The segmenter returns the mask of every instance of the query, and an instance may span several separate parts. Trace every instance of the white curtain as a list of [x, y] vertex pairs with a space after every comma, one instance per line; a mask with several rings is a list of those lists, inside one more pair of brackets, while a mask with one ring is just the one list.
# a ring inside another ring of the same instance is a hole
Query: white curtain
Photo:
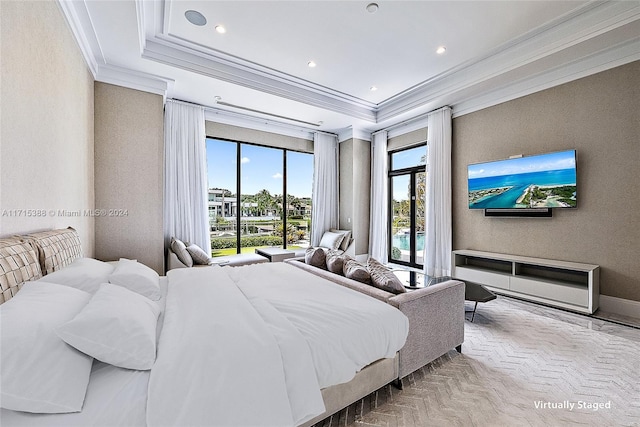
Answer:
[[314, 137], [314, 174], [312, 200], [311, 246], [318, 246], [322, 237], [323, 233], [331, 228], [338, 228], [339, 202], [339, 178], [338, 147], [337, 136], [319, 132], [315, 132]]
[[383, 263], [387, 263], [388, 259], [388, 176], [387, 165], [388, 161], [387, 144], [387, 131], [381, 131], [372, 135], [371, 164], [372, 164], [371, 177], [371, 200], [370, 223], [369, 246], [369, 255], [373, 258]]
[[451, 275], [452, 228], [451, 195], [451, 139], [452, 135], [451, 110], [448, 106], [429, 114], [427, 119], [428, 131], [428, 146], [426, 192], [426, 214], [424, 260], [424, 270], [426, 275], [435, 277]]
[[201, 106], [189, 105], [168, 99], [165, 108], [164, 222], [165, 244], [173, 237], [198, 245], [210, 254], [211, 248], [209, 226], [205, 129], [204, 110]]

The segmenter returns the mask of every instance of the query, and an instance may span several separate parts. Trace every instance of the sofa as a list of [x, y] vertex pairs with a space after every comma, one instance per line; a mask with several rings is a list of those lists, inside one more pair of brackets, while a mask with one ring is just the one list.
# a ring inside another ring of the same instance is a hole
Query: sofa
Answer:
[[298, 257], [285, 260], [290, 264], [341, 285], [365, 294], [394, 306], [406, 315], [409, 320], [409, 331], [406, 343], [399, 353], [399, 384], [401, 388], [403, 378], [453, 349], [461, 352], [464, 339], [464, 306], [465, 284], [457, 280], [449, 280], [427, 287], [409, 291], [405, 293], [395, 294], [364, 283], [359, 282], [306, 263], [304, 257]]

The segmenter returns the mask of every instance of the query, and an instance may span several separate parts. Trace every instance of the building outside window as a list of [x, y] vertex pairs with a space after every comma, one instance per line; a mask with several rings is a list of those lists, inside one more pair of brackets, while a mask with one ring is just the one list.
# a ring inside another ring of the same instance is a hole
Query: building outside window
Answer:
[[291, 249], [305, 248], [309, 245], [311, 221], [311, 197], [313, 174], [313, 154], [240, 142], [207, 138], [207, 153], [209, 188], [209, 216], [213, 257], [245, 252], [253, 252], [258, 247], [275, 246]]

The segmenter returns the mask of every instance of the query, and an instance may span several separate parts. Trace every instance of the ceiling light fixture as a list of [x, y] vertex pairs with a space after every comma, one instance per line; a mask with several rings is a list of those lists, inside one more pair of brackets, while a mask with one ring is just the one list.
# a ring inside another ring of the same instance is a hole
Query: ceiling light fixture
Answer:
[[315, 68], [317, 64], [312, 60], [310, 61], [309, 61], [307, 65], [308, 65], [309, 68]]
[[444, 54], [446, 51], [446, 47], [442, 46], [441, 46], [437, 48], [436, 53], [442, 55], [440, 54]]
[[221, 25], [217, 25], [215, 28], [216, 32], [222, 34], [226, 33], [226, 29], [225, 27]]
[[189, 10], [185, 12], [185, 16], [188, 21], [194, 25], [198, 26], [202, 26], [206, 25], [207, 21], [205, 17], [199, 12], [194, 10]]
[[370, 91], [376, 91], [379, 89], [375, 86], [371, 86], [370, 89]]
[[372, 13], [374, 13], [378, 11], [379, 7], [377, 3], [371, 3], [366, 6], [366, 8], [367, 12]]
[[214, 100], [216, 104], [217, 103], [222, 100], [221, 96], [214, 96]]

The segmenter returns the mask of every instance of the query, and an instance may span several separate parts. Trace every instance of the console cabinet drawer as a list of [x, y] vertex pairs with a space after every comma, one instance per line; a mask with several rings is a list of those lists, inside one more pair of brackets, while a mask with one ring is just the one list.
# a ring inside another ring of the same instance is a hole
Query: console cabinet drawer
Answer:
[[460, 280], [467, 281], [489, 286], [509, 290], [509, 276], [493, 272], [485, 271], [477, 269], [458, 266], [459, 267], [455, 267], [455, 277]]
[[512, 277], [510, 290], [530, 295], [567, 303], [577, 305], [583, 307], [588, 307], [589, 303], [588, 298], [588, 288], [584, 286], [560, 284], [553, 283], [519, 277]]

